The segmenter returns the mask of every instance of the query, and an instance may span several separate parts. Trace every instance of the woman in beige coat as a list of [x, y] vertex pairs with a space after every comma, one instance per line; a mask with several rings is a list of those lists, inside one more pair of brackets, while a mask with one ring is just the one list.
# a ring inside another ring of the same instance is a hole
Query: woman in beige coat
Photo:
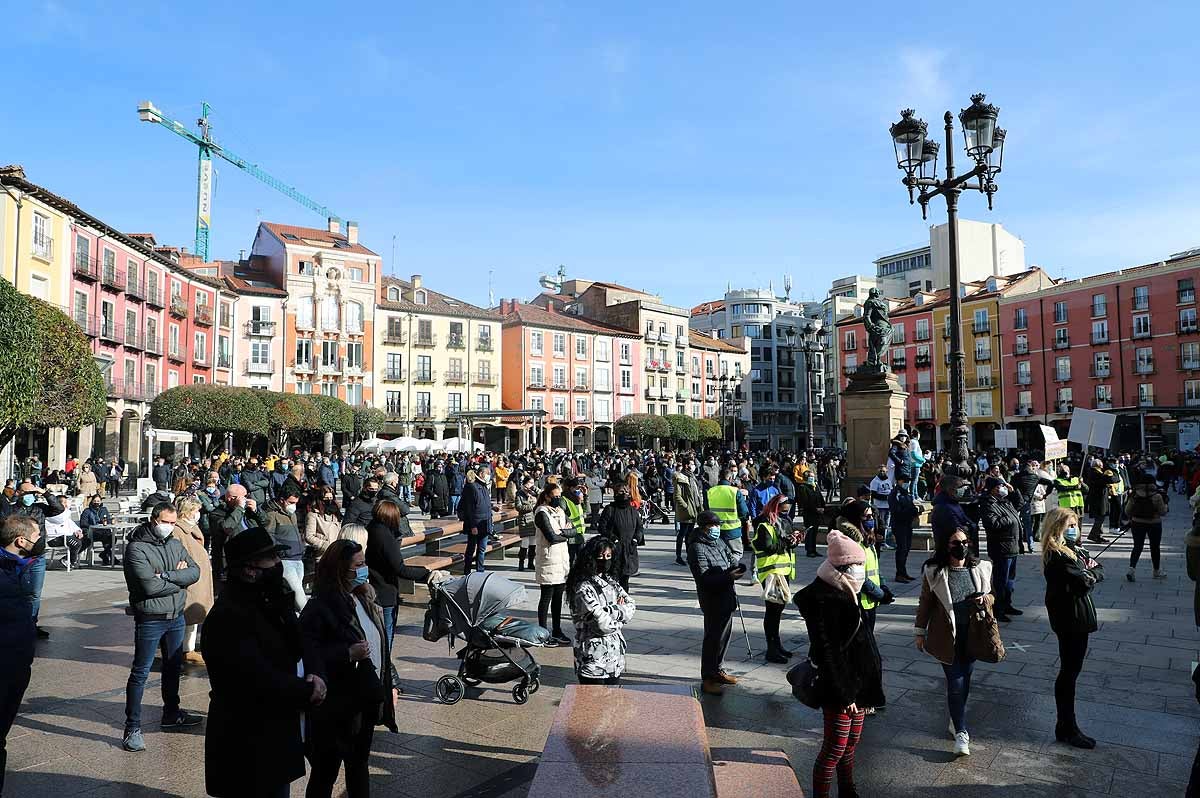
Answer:
[[[551, 630], [553, 645], [570, 645], [571, 641], [563, 632], [561, 626], [562, 604], [566, 581], [570, 566], [569, 557], [566, 514], [562, 507], [562, 487], [556, 483], [548, 483], [540, 495], [534, 512], [535, 536], [535, 578], [540, 588], [538, 615], [540, 625]], [[551, 616], [552, 627], [547, 625], [548, 611]]]
[[190, 663], [203, 664], [204, 660], [196, 648], [198, 630], [215, 601], [211, 562], [204, 545], [204, 537], [198, 525], [200, 517], [200, 502], [192, 496], [179, 496], [176, 500], [178, 520], [172, 534], [182, 542], [189, 555], [200, 568], [200, 578], [186, 589], [184, 618], [187, 625], [184, 642], [185, 660]]
[[77, 478], [77, 494], [86, 498], [96, 494], [98, 491], [99, 485], [97, 477], [90, 465], [85, 463], [80, 466]]
[[332, 487], [322, 485], [320, 492], [313, 491], [309, 512], [306, 517], [304, 535], [305, 543], [314, 547], [318, 559], [333, 541], [339, 538], [342, 524]]

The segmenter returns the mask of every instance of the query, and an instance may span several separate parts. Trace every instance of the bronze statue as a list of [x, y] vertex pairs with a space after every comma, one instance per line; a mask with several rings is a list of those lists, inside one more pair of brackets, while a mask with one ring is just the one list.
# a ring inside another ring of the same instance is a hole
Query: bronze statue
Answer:
[[865, 365], [873, 368], [873, 370], [886, 371], [887, 367], [880, 357], [892, 341], [893, 328], [889, 318], [889, 307], [887, 301], [881, 297], [877, 287], [869, 290], [869, 296], [863, 305], [863, 320], [867, 335], [867, 354]]

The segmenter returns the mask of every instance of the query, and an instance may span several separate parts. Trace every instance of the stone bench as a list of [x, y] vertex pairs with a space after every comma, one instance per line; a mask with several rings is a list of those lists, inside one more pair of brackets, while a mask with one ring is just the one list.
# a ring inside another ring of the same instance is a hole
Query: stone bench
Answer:
[[780, 750], [735, 749], [711, 749], [717, 798], [803, 798], [804, 793], [786, 754]]
[[[415, 534], [401, 538], [400, 543], [405, 555], [405, 563], [413, 565], [421, 565], [431, 570], [449, 570], [464, 562], [466, 545], [462, 530], [462, 522], [456, 518], [429, 519], [415, 519], [409, 520]], [[520, 538], [514, 533], [501, 532], [501, 542], [497, 545], [490, 544], [486, 560], [504, 560], [504, 550], [520, 543]], [[510, 509], [503, 509], [493, 514], [493, 528], [499, 530], [516, 525], [517, 513]], [[416, 591], [416, 584], [409, 580], [400, 580], [400, 592], [412, 596]], [[421, 551], [420, 555], [409, 551]]]

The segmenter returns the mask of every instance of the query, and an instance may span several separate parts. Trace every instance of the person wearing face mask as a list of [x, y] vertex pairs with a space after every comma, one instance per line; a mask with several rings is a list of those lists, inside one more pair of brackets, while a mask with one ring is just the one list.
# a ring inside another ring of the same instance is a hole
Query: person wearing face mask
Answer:
[[676, 538], [676, 564], [686, 566], [687, 562], [683, 557], [683, 550], [688, 538], [695, 526], [696, 519], [703, 505], [704, 493], [696, 476], [696, 462], [690, 459], [680, 468], [675, 471], [674, 512], [679, 527]]
[[[801, 541], [804, 532], [794, 529], [790, 518], [791, 500], [781, 494], [771, 499], [753, 524], [754, 531], [753, 546], [756, 556], [756, 579], [767, 588], [767, 579], [772, 573], [789, 583], [795, 577], [795, 548]], [[768, 592], [765, 596], [764, 631], [768, 646], [766, 661], [778, 664], [786, 664], [794, 653], [784, 648], [780, 634], [780, 623], [787, 596], [782, 597], [783, 601], [765, 600], [773, 595]]]
[[876, 537], [879, 541], [877, 551], [883, 548], [896, 548], [890, 542], [891, 533], [889, 528], [890, 510], [888, 504], [888, 499], [895, 485], [894, 480], [889, 477], [887, 466], [880, 466], [875, 477], [870, 481], [871, 500], [874, 513], [879, 525], [879, 533]]
[[309, 501], [309, 511], [305, 520], [304, 537], [306, 545], [313, 547], [318, 558], [339, 535], [342, 524], [340, 511], [335, 499], [334, 488], [327, 486], [318, 486], [313, 489]]
[[[561, 486], [555, 483], [548, 483], [540, 494], [534, 513], [534, 522], [537, 529], [535, 555], [535, 579], [540, 588], [538, 615], [539, 625], [552, 631], [551, 642], [556, 645], [568, 645], [571, 641], [563, 632], [561, 626], [562, 603], [569, 566], [567, 520], [561, 496]], [[548, 612], [552, 625], [547, 626]]]
[[92, 494], [88, 499], [88, 506], [80, 513], [79, 526], [83, 534], [84, 550], [91, 551], [93, 541], [99, 540], [102, 544], [101, 562], [105, 565], [109, 565], [112, 561], [112, 530], [93, 530], [93, 527], [113, 524], [112, 514], [104, 506], [101, 497], [97, 494]]
[[[10, 512], [11, 516], [29, 518], [38, 524], [40, 536], [36, 547], [32, 553], [29, 571], [35, 593], [35, 597], [31, 609], [36, 626], [40, 614], [41, 598], [47, 564], [45, 554], [47, 542], [46, 520], [48, 516], [57, 516], [65, 512], [65, 508], [58, 496], [47, 493], [27, 480], [20, 484], [14, 507]], [[37, 635], [39, 639], [49, 639], [49, 632], [37, 625]]]
[[193, 497], [179, 496], [176, 500], [177, 519], [173, 534], [184, 546], [188, 554], [199, 568], [199, 578], [186, 589], [184, 617], [186, 625], [183, 646], [185, 662], [202, 665], [203, 659], [197, 650], [197, 637], [199, 628], [213, 605], [215, 598], [211, 564], [204, 543], [204, 536], [200, 529], [200, 502]]
[[257, 503], [248, 496], [246, 487], [235, 484], [228, 487], [222, 500], [207, 516], [212, 555], [214, 578], [221, 579], [224, 575], [224, 562], [223, 553], [226, 542], [247, 529], [265, 526], [266, 520]]
[[1075, 687], [1087, 652], [1088, 636], [1098, 628], [1096, 610], [1090, 593], [1099, 579], [1095, 569], [1097, 564], [1081, 545], [1079, 517], [1066, 508], [1056, 508], [1046, 515], [1042, 532], [1042, 551], [1043, 571], [1046, 582], [1045, 604], [1051, 628], [1058, 638], [1060, 666], [1055, 683], [1055, 698], [1057, 711], [1056, 740], [1078, 748], [1090, 749], [1095, 747], [1095, 740], [1082, 733], [1078, 727], [1075, 709]]
[[0, 672], [5, 676], [0, 681], [0, 793], [2, 793], [6, 768], [6, 739], [16, 717], [24, 694], [29, 684], [36, 639], [36, 626], [29, 607], [36, 597], [31, 576], [32, 553], [38, 544], [41, 534], [36, 523], [28, 517], [9, 517], [0, 522], [0, 640], [4, 641], [0, 649]]
[[712, 695], [722, 695], [727, 686], [737, 684], [737, 678], [727, 673], [722, 666], [732, 630], [732, 619], [738, 605], [734, 583], [748, 571], [722, 538], [721, 520], [711, 509], [700, 513], [688, 544], [687, 555], [689, 567], [696, 585], [698, 602], [703, 616], [703, 637], [701, 655], [702, 692]]
[[265, 529], [252, 527], [227, 541], [223, 558], [228, 562], [228, 579], [201, 629], [201, 648], [209, 676], [210, 702], [206, 726], [204, 763], [206, 793], [215, 798], [286, 798], [290, 783], [305, 776], [302, 714], [324, 703], [327, 690], [320, 672], [318, 653], [304, 645], [290, 589], [285, 582], [277, 544]]
[[[375, 594], [375, 599], [382, 609], [382, 615], [390, 649], [394, 630], [396, 610], [403, 582], [423, 582], [429, 578], [430, 571], [423, 566], [406, 564], [398, 534], [403, 519], [403, 508], [396, 501], [382, 500], [375, 505], [373, 514], [367, 525], [366, 560], [370, 570], [370, 581]], [[345, 524], [343, 530], [357, 525]]]
[[312, 767], [306, 793], [307, 798], [330, 798], [340, 769], [344, 766], [347, 795], [351, 798], [365, 798], [369, 793], [368, 763], [375, 725], [383, 725], [395, 733], [395, 706], [398, 688], [382, 614], [369, 581], [369, 572], [362, 547], [350, 540], [338, 540], [331, 543], [317, 564], [313, 585], [313, 595], [300, 616], [300, 626], [306, 649], [314, 652], [313, 667], [327, 685], [328, 695], [322, 705], [307, 714], [308, 730], [305, 750]]
[[517, 520], [518, 533], [520, 538], [518, 557], [518, 571], [525, 571], [527, 564], [532, 569], [534, 560], [536, 528], [534, 521], [534, 513], [537, 505], [538, 495], [535, 491], [535, 484], [532, 476], [525, 474], [519, 478], [519, 486], [513, 497], [513, 506], [518, 515]]
[[[954, 753], [958, 756], [968, 756], [970, 739], [966, 721], [966, 708], [976, 656], [981, 653], [970, 648], [969, 624], [971, 615], [981, 609], [991, 609], [995, 600], [991, 593], [992, 565], [971, 555], [969, 539], [964, 530], [957, 530], [950, 538], [938, 541], [934, 554], [923, 566], [921, 590], [915, 621], [915, 644], [917, 649], [930, 655], [942, 665], [946, 680], [947, 700], [951, 722], [950, 732], [954, 738]], [[993, 650], [1000, 645], [998, 638], [990, 645]]]
[[[862, 546], [864, 551], [864, 577], [859, 599], [865, 625], [873, 632], [875, 627], [877, 607], [881, 604], [890, 604], [894, 602], [894, 596], [879, 576], [877, 522], [870, 503], [854, 500], [843, 502], [836, 524], [837, 531]], [[874, 714], [874, 706], [866, 710], [868, 714]]]
[[816, 689], [821, 702], [824, 719], [823, 743], [813, 768], [813, 798], [828, 798], [836, 774], [839, 796], [857, 796], [853, 772], [855, 749], [861, 737], [866, 708], [884, 705], [881, 660], [873, 634], [863, 621], [858, 600], [865, 578], [865, 553], [863, 547], [835, 529], [827, 536], [827, 558], [819, 565], [815, 580], [796, 594], [793, 601], [805, 619], [809, 638], [809, 658], [817, 670]]
[[1021, 495], [1000, 477], [988, 477], [984, 484], [985, 492], [980, 501], [981, 518], [987, 534], [987, 553], [993, 564], [996, 616], [1000, 622], [1009, 622], [1012, 616], [1022, 615], [1023, 611], [1016, 608], [1013, 601], [1021, 525], [1020, 508], [1023, 502]]
[[613, 504], [606, 507], [602, 513], [598, 527], [599, 535], [610, 540], [614, 548], [612, 575], [624, 591], [629, 591], [630, 576], [637, 575], [640, 569], [639, 547], [645, 545], [644, 527], [642, 515], [633, 507], [631, 497], [627, 487], [620, 484], [615, 491]]
[[633, 599], [613, 578], [614, 548], [611, 541], [603, 537], [594, 537], [585, 544], [567, 576], [566, 591], [570, 604], [575, 631], [574, 650], [575, 671], [580, 684], [618, 685], [625, 668], [626, 645], [621, 629], [631, 621], [636, 608]]
[[279, 496], [267, 504], [264, 509], [265, 528], [281, 548], [280, 556], [283, 562], [284, 579], [291, 588], [296, 602], [296, 611], [302, 611], [307, 600], [303, 587], [305, 546], [300, 531], [300, 523], [297, 518], [300, 495], [292, 484], [285, 483]]
[[176, 509], [168, 502], [153, 507], [149, 519], [131, 532], [125, 551], [123, 571], [129, 594], [129, 613], [135, 620], [135, 653], [126, 689], [125, 723], [122, 748], [130, 752], [145, 751], [141, 720], [143, 691], [157, 650], [163, 649], [161, 685], [164, 705], [161, 728], [171, 730], [198, 725], [201, 719], [180, 709], [179, 680], [184, 656], [183, 647], [186, 625], [184, 614], [187, 602], [187, 589], [200, 578], [200, 569], [179, 538], [173, 535], [177, 519]]
[[976, 525], [966, 513], [960, 501], [968, 489], [964, 480], [956, 475], [947, 475], [942, 478], [932, 503], [933, 507], [930, 513], [930, 521], [935, 547], [940, 539], [947, 539], [958, 529], [968, 530], [968, 535], [971, 539], [973, 549], [977, 550], [977, 530], [973, 535], [970, 531], [976, 529]]
[[1160, 545], [1162, 536], [1162, 521], [1167, 511], [1167, 507], [1152, 478], [1143, 476], [1136, 484], [1126, 500], [1123, 512], [1132, 533], [1133, 543], [1126, 580], [1133, 583], [1136, 578], [1136, 567], [1148, 538], [1154, 579], [1166, 579], [1166, 572], [1161, 567]]
[[804, 541], [806, 556], [810, 558], [816, 558], [820, 556], [817, 550], [817, 539], [820, 523], [826, 512], [826, 500], [818, 484], [818, 475], [815, 468], [810, 468], [806, 473], [803, 481], [797, 485], [796, 503], [806, 531]]

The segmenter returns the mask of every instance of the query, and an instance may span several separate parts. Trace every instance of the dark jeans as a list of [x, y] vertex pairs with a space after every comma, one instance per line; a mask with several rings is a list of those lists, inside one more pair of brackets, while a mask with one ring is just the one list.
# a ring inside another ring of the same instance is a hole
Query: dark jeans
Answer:
[[[346, 794], [351, 798], [367, 798], [370, 791], [368, 765], [374, 729], [374, 724], [363, 721], [357, 733], [351, 735], [351, 739], [338, 741], [324, 738], [320, 731], [313, 731], [317, 738], [312, 750], [308, 756], [311, 766], [311, 771], [305, 794], [306, 798], [331, 798], [340, 767], [344, 764], [345, 770]], [[339, 751], [338, 743], [348, 743], [348, 750]]]
[[996, 614], [1002, 614], [1005, 609], [1011, 607], [1016, 575], [1016, 565], [1017, 561], [1015, 557], [992, 557], [993, 567], [993, 591], [995, 595]]
[[896, 547], [895, 556], [895, 567], [897, 576], [908, 576], [907, 567], [907, 559], [912, 547], [913, 529], [909, 526], [905, 527], [894, 528], [893, 534]]
[[1143, 550], [1147, 537], [1149, 538], [1151, 560], [1155, 570], [1160, 570], [1160, 546], [1162, 534], [1162, 523], [1149, 524], [1133, 522], [1131, 529], [1133, 540], [1133, 546], [1130, 557], [1130, 567], [1135, 568]]
[[780, 634], [779, 632], [781, 620], [785, 605], [771, 602], [764, 602], [765, 608], [763, 625], [764, 631], [768, 644], [779, 638]]
[[726, 611], [703, 611], [703, 631], [701, 671], [702, 679], [715, 679], [720, 670], [729, 642], [732, 629], [733, 609]]
[[18, 666], [9, 666], [4, 668], [4, 677], [0, 682], [0, 793], [2, 795], [7, 762], [6, 739], [17, 716], [22, 699], [31, 678], [31, 663]]
[[463, 571], [464, 575], [470, 573], [473, 561], [476, 572], [484, 572], [484, 561], [488, 546], [488, 539], [491, 529], [491, 523], [489, 519], [472, 525], [464, 524], [463, 530], [467, 536]]
[[1122, 507], [1122, 500], [1124, 496], [1111, 497], [1109, 512], [1109, 521], [1110, 531], [1115, 531], [1119, 529], [1121, 525]]
[[695, 521], [680, 521], [676, 539], [676, 559], [683, 559], [683, 551], [688, 536], [693, 530], [695, 525]]
[[1099, 540], [1102, 536], [1104, 522], [1106, 518], [1106, 512], [1092, 515], [1093, 525], [1088, 535], [1089, 539], [1094, 541]]
[[1032, 515], [1032, 536], [1035, 541], [1040, 541], [1040, 528], [1046, 513], [1037, 513]]
[[804, 523], [806, 529], [806, 533], [804, 542], [806, 554], [817, 555], [817, 539], [819, 527], [819, 522], [815, 519], [805, 518]]
[[1021, 536], [1020, 540], [1032, 553], [1033, 549], [1033, 517], [1031, 505], [1026, 505], [1021, 511]]
[[947, 697], [949, 713], [956, 732], [967, 731], [965, 712], [966, 705], [969, 694], [974, 662], [956, 662], [948, 666], [943, 664], [947, 688]]
[[572, 543], [568, 542], [568, 551], [569, 563], [572, 567], [574, 565], [579, 552], [583, 546], [582, 542], [578, 543]]
[[620, 686], [620, 676], [602, 677], [594, 678], [590, 677], [578, 676], [579, 685], [597, 685]]
[[395, 605], [390, 607], [381, 607], [384, 625], [384, 632], [389, 648], [394, 636], [396, 609]]
[[1060, 661], [1060, 670], [1055, 682], [1054, 690], [1059, 724], [1067, 727], [1067, 732], [1075, 727], [1075, 693], [1076, 681], [1082, 669], [1087, 649], [1088, 635], [1085, 631], [1075, 633], [1058, 633]]
[[[541, 585], [538, 612], [538, 619], [539, 625], [550, 630], [554, 634], [562, 634], [561, 623], [562, 605], [565, 583], [555, 585]], [[547, 626], [548, 611], [554, 626]]]
[[43, 555], [30, 560], [29, 569], [31, 587], [33, 595], [30, 608], [35, 624], [39, 617], [42, 591], [44, 586], [46, 567], [46, 559]]
[[169, 721], [174, 719], [179, 710], [179, 682], [183, 659], [183, 642], [186, 625], [181, 615], [171, 620], [137, 620], [135, 626], [135, 650], [133, 663], [127, 685], [125, 731], [139, 730], [141, 726], [141, 706], [145, 685], [157, 650], [161, 649], [162, 661], [162, 673], [161, 684], [163, 700], [163, 720]]

